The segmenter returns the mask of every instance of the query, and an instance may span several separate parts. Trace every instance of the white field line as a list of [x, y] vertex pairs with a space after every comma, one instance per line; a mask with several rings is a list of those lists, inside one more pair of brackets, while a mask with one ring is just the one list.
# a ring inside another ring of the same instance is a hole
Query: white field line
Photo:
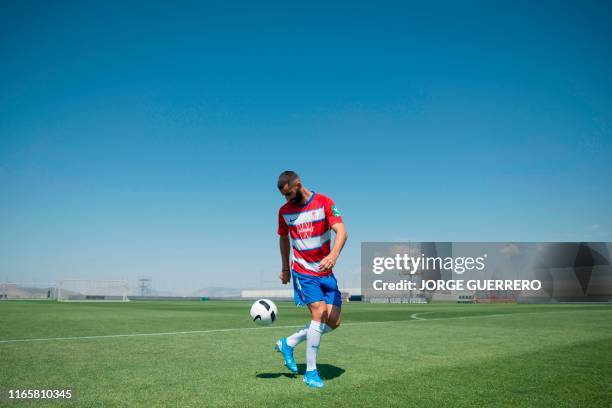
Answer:
[[[289, 326], [257, 327], [249, 327], [205, 330], [183, 331], [168, 332], [148, 333], [138, 333], [105, 335], [82, 336], [64, 337], [38, 338], [0, 340], [0, 344], [24, 342], [52, 341], [61, 340], [77, 340], [118, 338], [129, 337], [162, 336], [196, 334], [205, 334], [212, 333], [231, 332], [249, 330], [269, 330], [278, 329], [301, 328], [305, 326], [301, 325], [291, 325]], [[512, 316], [518, 316], [530, 314], [565, 313], [575, 313], [578, 311], [558, 311], [554, 312], [541, 312], [511, 313], [467, 316], [425, 319], [417, 316], [427, 313], [435, 313], [431, 312], [413, 313], [410, 320], [405, 319], [403, 320], [379, 321], [361, 322], [343, 323], [342, 326], [377, 324], [400, 323], [447, 320], [454, 320], [476, 318], [482, 318]]]

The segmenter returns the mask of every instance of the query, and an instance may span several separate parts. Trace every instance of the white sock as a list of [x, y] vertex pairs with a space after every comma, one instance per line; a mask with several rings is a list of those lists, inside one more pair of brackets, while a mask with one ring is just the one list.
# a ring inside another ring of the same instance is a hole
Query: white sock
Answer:
[[[305, 325], [304, 328], [291, 335], [286, 338], [287, 345], [293, 348], [295, 347], [307, 339], [307, 334], [309, 325]], [[320, 324], [323, 328], [322, 334], [325, 334], [334, 330], [331, 327], [325, 324]]]
[[295, 347], [306, 339], [309, 325], [305, 325], [304, 328], [298, 331], [290, 336], [287, 337], [286, 340], [287, 345], [291, 347]]
[[306, 358], [307, 366], [306, 370], [311, 371], [316, 369], [316, 363], [317, 355], [320, 343], [321, 337], [326, 325], [323, 323], [312, 320], [308, 329], [307, 334], [307, 339]]

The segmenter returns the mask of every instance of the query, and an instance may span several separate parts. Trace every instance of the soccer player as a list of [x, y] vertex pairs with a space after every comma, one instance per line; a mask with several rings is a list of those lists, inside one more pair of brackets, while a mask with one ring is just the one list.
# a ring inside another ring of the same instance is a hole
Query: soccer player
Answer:
[[[279, 209], [278, 224], [278, 231], [282, 264], [280, 279], [283, 284], [287, 284], [293, 277], [294, 299], [297, 306], [308, 305], [312, 319], [304, 328], [289, 336], [277, 341], [275, 349], [283, 354], [285, 366], [293, 373], [298, 373], [292, 350], [301, 342], [306, 341], [306, 358], [307, 364], [304, 381], [309, 387], [320, 388], [325, 386], [317, 371], [316, 362], [321, 336], [339, 327], [341, 314], [341, 294], [332, 270], [347, 239], [347, 233], [340, 213], [332, 200], [323, 194], [312, 191], [304, 187], [298, 175], [292, 171], [284, 171], [279, 177], [277, 186], [288, 202]], [[330, 250], [331, 228], [336, 234], [333, 246]]]

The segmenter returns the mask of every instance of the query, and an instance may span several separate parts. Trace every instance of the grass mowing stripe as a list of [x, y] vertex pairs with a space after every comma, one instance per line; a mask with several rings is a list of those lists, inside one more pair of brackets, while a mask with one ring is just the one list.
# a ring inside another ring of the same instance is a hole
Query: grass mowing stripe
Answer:
[[[12, 339], [0, 340], [0, 344], [24, 342], [50, 341], [63, 340], [77, 340], [98, 339], [131, 337], [162, 336], [192, 334], [202, 334], [224, 332], [229, 332], [247, 330], [266, 330], [277, 329], [300, 328], [304, 325], [292, 325], [290, 326], [258, 327], [249, 327], [205, 330], [185, 331], [149, 333], [135, 333], [106, 335], [84, 336], [44, 338], [18, 339]], [[543, 314], [552, 313], [556, 314], [563, 313], [576, 313], [576, 311], [557, 311], [553, 312], [545, 311], [540, 312], [512, 313], [465, 316], [442, 318], [434, 318], [426, 319], [417, 316], [425, 313], [415, 313], [411, 315], [411, 319], [396, 320], [388, 321], [354, 322], [344, 323], [343, 326], [352, 325], [380, 324], [426, 321], [453, 320], [464, 319], [513, 316], [516, 315], [522, 316], [528, 314]]]

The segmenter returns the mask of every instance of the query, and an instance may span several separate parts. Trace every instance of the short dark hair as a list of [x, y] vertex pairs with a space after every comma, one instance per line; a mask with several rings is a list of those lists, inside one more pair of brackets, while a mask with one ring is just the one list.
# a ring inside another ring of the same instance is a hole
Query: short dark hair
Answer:
[[278, 190], [282, 189], [285, 185], [292, 183], [296, 180], [299, 179], [299, 175], [296, 172], [288, 170], [283, 172], [279, 175], [279, 176], [277, 184]]

